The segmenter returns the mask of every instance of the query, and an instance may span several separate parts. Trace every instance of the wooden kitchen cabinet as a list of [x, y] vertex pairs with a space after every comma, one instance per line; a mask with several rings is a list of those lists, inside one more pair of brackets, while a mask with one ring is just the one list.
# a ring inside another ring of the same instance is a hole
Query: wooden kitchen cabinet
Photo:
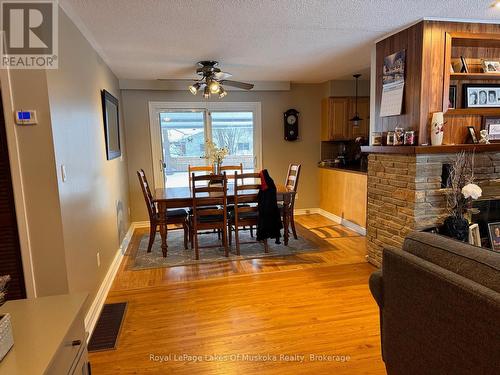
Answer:
[[355, 97], [330, 97], [322, 99], [322, 113], [321, 136], [321, 141], [329, 141], [348, 140], [353, 139], [359, 136], [368, 136], [369, 120], [369, 97], [358, 97], [358, 110], [359, 114], [363, 119], [360, 124], [359, 128], [354, 129], [349, 119], [353, 117], [355, 112]]

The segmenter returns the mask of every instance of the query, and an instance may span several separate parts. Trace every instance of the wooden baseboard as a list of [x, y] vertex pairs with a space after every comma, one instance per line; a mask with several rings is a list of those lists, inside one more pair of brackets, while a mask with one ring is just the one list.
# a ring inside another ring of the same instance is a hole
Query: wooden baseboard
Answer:
[[308, 208], [304, 209], [294, 209], [294, 215], [301, 215], [316, 214], [320, 214], [320, 209], [318, 208]]
[[145, 228], [149, 228], [150, 224], [150, 222], [148, 221], [139, 221], [137, 222], [133, 222], [134, 228], [134, 229]]
[[342, 218], [325, 210], [321, 209], [319, 209], [319, 214], [352, 230], [361, 235], [366, 236], [366, 228], [360, 226], [348, 220]]
[[84, 322], [86, 331], [90, 333], [87, 338], [87, 342], [91, 336], [100, 314], [109, 291], [120, 266], [123, 256], [132, 238], [133, 233], [136, 228], [135, 223], [131, 223], [131, 224], [120, 246], [115, 255], [114, 259], [109, 267], [105, 277], [85, 317]]

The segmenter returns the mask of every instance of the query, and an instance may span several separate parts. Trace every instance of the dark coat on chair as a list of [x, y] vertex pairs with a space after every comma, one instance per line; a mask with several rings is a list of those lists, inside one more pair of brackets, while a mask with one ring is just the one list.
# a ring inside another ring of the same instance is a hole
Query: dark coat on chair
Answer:
[[276, 239], [276, 243], [280, 243], [281, 232], [280, 231], [283, 227], [281, 219], [280, 211], [278, 207], [276, 194], [277, 190], [274, 182], [267, 170], [260, 171], [261, 183], [261, 188], [258, 194], [258, 207], [259, 215], [257, 231], [257, 240], [260, 241], [270, 238]]

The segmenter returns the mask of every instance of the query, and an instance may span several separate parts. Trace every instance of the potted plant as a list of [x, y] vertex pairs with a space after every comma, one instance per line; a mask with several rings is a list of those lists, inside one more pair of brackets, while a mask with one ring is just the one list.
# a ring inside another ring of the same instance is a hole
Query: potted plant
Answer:
[[467, 242], [469, 234], [469, 226], [472, 214], [476, 212], [472, 207], [472, 202], [482, 196], [482, 190], [478, 185], [474, 184], [474, 154], [462, 152], [457, 154], [455, 162], [451, 166], [448, 181], [448, 188], [446, 192], [448, 216], [444, 222], [444, 227], [446, 234], [461, 241]]

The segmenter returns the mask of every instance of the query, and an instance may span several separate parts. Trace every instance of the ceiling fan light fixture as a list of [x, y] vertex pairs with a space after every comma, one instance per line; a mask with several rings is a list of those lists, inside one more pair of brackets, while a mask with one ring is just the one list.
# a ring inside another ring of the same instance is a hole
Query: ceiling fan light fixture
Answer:
[[209, 89], [210, 89], [210, 93], [215, 94], [219, 93], [221, 87], [220, 86], [219, 82], [215, 81], [212, 80], [208, 85]]
[[204, 89], [203, 97], [206, 99], [208, 99], [210, 96], [210, 90], [208, 85], [206, 85]]
[[189, 91], [194, 95], [196, 95], [201, 86], [202, 85], [198, 82], [194, 84], [189, 86]]
[[218, 94], [219, 99], [224, 98], [228, 93], [223, 87], [223, 85], [237, 88], [248, 91], [254, 88], [254, 84], [230, 80], [226, 79], [232, 76], [230, 73], [224, 72], [218, 67], [218, 61], [201, 61], [197, 63], [198, 67], [196, 70], [196, 74], [200, 77], [193, 85], [189, 86], [189, 91], [194, 95], [196, 95], [198, 91], [202, 92], [203, 98], [208, 99], [212, 95]]
[[226, 90], [223, 90], [225, 89], [221, 86], [220, 85], [219, 98], [220, 99], [224, 98], [228, 94]]

